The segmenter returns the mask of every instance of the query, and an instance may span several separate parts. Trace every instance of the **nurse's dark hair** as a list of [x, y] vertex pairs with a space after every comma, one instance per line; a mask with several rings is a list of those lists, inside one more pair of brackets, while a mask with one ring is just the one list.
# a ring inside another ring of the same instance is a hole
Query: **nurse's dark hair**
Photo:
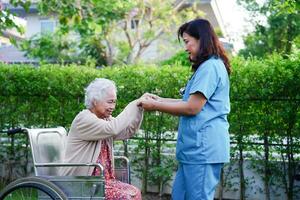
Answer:
[[179, 27], [178, 32], [178, 36], [179, 42], [181, 37], [183, 37], [183, 33], [186, 33], [191, 36], [200, 41], [200, 45], [199, 49], [198, 54], [195, 60], [189, 60], [193, 63], [192, 66], [193, 71], [196, 71], [201, 64], [207, 60], [212, 56], [216, 56], [220, 58], [221, 58], [225, 65], [228, 74], [232, 73], [231, 72], [231, 67], [230, 63], [223, 46], [220, 42], [213, 28], [208, 20], [198, 18], [198, 19], [193, 20], [186, 23], [185, 23]]

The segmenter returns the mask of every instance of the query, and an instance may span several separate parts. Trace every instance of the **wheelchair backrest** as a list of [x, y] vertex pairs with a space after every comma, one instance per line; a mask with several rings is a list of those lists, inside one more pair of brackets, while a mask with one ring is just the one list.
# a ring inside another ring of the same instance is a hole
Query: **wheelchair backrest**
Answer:
[[52, 128], [32, 129], [26, 129], [29, 137], [34, 166], [35, 174], [37, 176], [49, 176], [58, 174], [59, 167], [36, 167], [36, 164], [43, 163], [58, 163], [62, 162], [62, 158], [65, 148], [65, 138], [67, 135], [65, 128], [61, 127], [56, 128]]

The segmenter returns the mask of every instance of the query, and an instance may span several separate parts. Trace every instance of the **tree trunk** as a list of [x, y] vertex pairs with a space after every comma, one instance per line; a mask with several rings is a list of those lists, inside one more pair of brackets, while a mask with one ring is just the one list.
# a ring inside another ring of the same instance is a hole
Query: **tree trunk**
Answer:
[[[106, 63], [109, 67], [110, 66], [113, 64], [113, 51], [112, 46], [109, 41], [110, 40], [106, 39], [105, 40], [107, 46], [107, 50], [105, 51], [105, 55]], [[100, 52], [99, 53], [100, 55]]]
[[142, 193], [146, 194], [145, 193], [147, 192], [148, 178], [149, 161], [150, 154], [150, 150], [147, 144], [149, 144], [150, 140], [149, 139], [149, 134], [150, 133], [146, 132], [145, 137], [145, 152], [144, 156], [145, 154], [144, 161], [144, 169], [142, 175], [143, 173], [142, 189]]
[[291, 29], [293, 29], [292, 21], [293, 22], [290, 18], [290, 15], [288, 15], [288, 25], [286, 35], [286, 36], [285, 52], [284, 53], [286, 54], [290, 54], [292, 49], [292, 41], [293, 37], [291, 31]]
[[270, 191], [269, 184], [271, 173], [270, 174], [269, 159], [269, 145], [268, 134], [268, 130], [264, 135], [264, 151], [265, 155], [264, 164], [264, 182], [265, 194], [265, 198], [266, 200], [270, 200]]
[[128, 140], [126, 139], [127, 140], [123, 140], [124, 154], [125, 157], [128, 157]]
[[245, 182], [243, 166], [244, 162], [243, 161], [243, 146], [242, 142], [243, 142], [242, 136], [240, 136], [238, 140], [239, 150], [239, 167], [240, 183], [240, 200], [245, 200]]
[[293, 200], [293, 187], [294, 183], [293, 172], [293, 161], [292, 156], [293, 158], [292, 147], [292, 139], [290, 134], [290, 130], [288, 131], [287, 144], [287, 154], [288, 160], [288, 188], [287, 199], [289, 200]]

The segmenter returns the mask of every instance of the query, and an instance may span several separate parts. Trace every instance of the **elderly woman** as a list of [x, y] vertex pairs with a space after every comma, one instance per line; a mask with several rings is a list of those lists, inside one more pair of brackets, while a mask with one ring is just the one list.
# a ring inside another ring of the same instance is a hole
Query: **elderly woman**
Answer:
[[[100, 163], [104, 166], [105, 182], [105, 195], [107, 200], [113, 199], [116, 200], [120, 199], [125, 200], [131, 199], [134, 200], [141, 200], [141, 195], [139, 189], [133, 186], [116, 180], [113, 171], [113, 140], [120, 139], [125, 139], [129, 138], [137, 131], [141, 124], [143, 115], [143, 109], [137, 106], [138, 104], [138, 100], [133, 101], [127, 105], [123, 111], [114, 119], [111, 115], [115, 108], [117, 98], [116, 91], [116, 87], [113, 81], [101, 78], [97, 78], [89, 84], [85, 91], [85, 104], [86, 108], [77, 115], [73, 121], [67, 138], [66, 151], [64, 157], [64, 162], [69, 163], [82, 163], [95, 162]], [[82, 176], [97, 175], [101, 174], [98, 168], [90, 167], [68, 167], [61, 169], [61, 175], [65, 176], [72, 175]]]

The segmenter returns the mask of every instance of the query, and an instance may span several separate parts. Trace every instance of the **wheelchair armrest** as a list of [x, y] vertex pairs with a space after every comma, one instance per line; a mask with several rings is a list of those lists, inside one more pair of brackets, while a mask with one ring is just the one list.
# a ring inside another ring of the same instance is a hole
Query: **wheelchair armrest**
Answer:
[[125, 161], [127, 165], [128, 167], [130, 162], [129, 159], [127, 157], [123, 156], [114, 156], [114, 159], [126, 160]]
[[[115, 174], [116, 178], [121, 181], [127, 183], [131, 184], [130, 175], [130, 162], [128, 158], [124, 156], [114, 156], [114, 160], [115, 166], [114, 165]], [[116, 160], [120, 160], [121, 161], [121, 165], [116, 165]], [[124, 172], [126, 173], [125, 178], [124, 180]], [[119, 171], [119, 173], [116, 172]], [[121, 171], [121, 175], [120, 173]]]
[[83, 166], [87, 166], [85, 167], [93, 166], [98, 167], [101, 171], [101, 175], [104, 176], [104, 167], [99, 163], [37, 163], [33, 165], [36, 167], [66, 167]]

